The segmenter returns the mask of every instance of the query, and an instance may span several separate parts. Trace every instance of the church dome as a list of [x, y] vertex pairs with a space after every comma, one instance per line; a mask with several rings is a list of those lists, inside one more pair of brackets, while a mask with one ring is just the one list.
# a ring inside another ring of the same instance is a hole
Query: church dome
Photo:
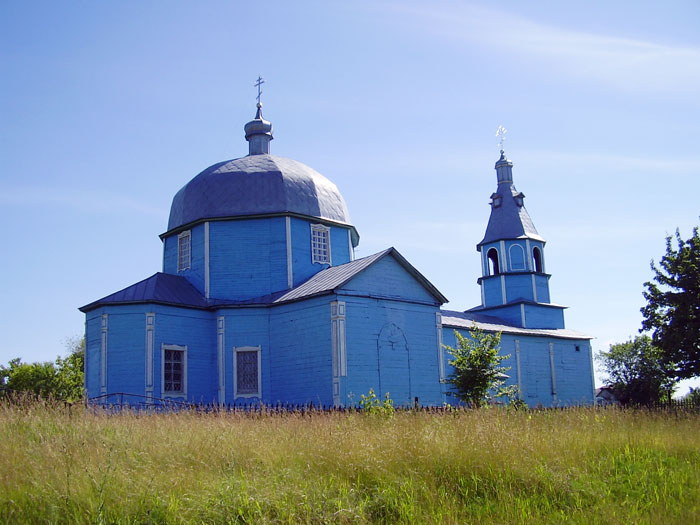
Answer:
[[252, 154], [242, 158], [218, 163], [206, 169], [179, 190], [173, 199], [169, 218], [168, 231], [205, 219], [281, 214], [294, 214], [351, 225], [346, 204], [336, 185], [315, 170], [295, 160], [266, 154]]

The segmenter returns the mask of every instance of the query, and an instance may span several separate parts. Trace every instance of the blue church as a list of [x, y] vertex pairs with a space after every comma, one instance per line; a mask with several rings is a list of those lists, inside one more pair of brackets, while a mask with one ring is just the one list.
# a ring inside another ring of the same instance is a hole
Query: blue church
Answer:
[[114, 394], [132, 394], [131, 400], [174, 400], [198, 403], [353, 405], [372, 388], [381, 398], [387, 392], [397, 405], [455, 403], [444, 380], [450, 373], [449, 356], [443, 345], [456, 346], [455, 330], [465, 335], [475, 326], [489, 332], [502, 332], [501, 354], [510, 354], [508, 383], [518, 386], [519, 395], [529, 406], [552, 406], [594, 403], [594, 385], [590, 337], [565, 328], [563, 306], [551, 302], [543, 239], [538, 233], [524, 205], [524, 195], [513, 186], [512, 163], [503, 152], [496, 164], [497, 189], [491, 196], [491, 211], [484, 238], [476, 245], [482, 264], [481, 305], [466, 311], [443, 310], [447, 298], [393, 247], [358, 260], [353, 256], [360, 239], [336, 184], [296, 160], [270, 155], [273, 125], [263, 118], [259, 101], [256, 116], [244, 126], [249, 155], [214, 164], [192, 179], [174, 195], [166, 233], [159, 235], [164, 246], [162, 272], [80, 308], [86, 315], [85, 389], [89, 398], [109, 399]]

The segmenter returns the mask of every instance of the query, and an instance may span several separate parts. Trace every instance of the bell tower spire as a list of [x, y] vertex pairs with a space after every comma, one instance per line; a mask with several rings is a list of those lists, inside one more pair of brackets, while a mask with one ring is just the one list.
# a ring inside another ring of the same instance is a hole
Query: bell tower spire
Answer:
[[525, 195], [517, 190], [513, 183], [513, 162], [507, 158], [503, 146], [506, 130], [500, 125], [496, 134], [499, 138], [500, 157], [495, 164], [497, 179], [497, 190], [491, 196], [491, 211], [484, 238], [477, 246], [482, 260], [482, 276], [478, 280], [482, 293], [482, 305], [472, 310], [492, 313], [516, 325], [529, 328], [564, 328], [563, 306], [551, 304], [549, 288], [550, 275], [545, 272], [544, 255], [545, 240], [539, 235], [524, 205]]

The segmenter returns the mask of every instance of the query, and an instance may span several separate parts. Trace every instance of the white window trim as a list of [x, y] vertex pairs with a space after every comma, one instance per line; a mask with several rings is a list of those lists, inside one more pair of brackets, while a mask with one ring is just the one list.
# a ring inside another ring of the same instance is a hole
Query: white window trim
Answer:
[[[161, 346], [161, 397], [165, 398], [170, 397], [187, 397], [188, 378], [188, 368], [187, 364], [188, 360], [188, 356], [187, 345], [166, 344], [164, 342]], [[165, 350], [172, 350], [183, 351], [183, 387], [182, 391], [174, 392], [176, 391], [165, 391]]]
[[[257, 346], [237, 347], [233, 347], [233, 379], [234, 399], [239, 398], [261, 398], [262, 383], [261, 368], [261, 345]], [[237, 352], [250, 352], [252, 351], [257, 352], [258, 391], [254, 393], [248, 393], [242, 394], [238, 392], [237, 373]]]
[[[331, 242], [330, 234], [331, 228], [320, 224], [311, 224], [311, 246], [312, 264], [317, 264], [315, 263], [332, 265]], [[314, 232], [322, 232], [327, 234], [327, 260], [320, 260], [314, 252], [313, 240], [314, 238]]]
[[[192, 249], [191, 234], [191, 230], [187, 230], [180, 233], [177, 238], [178, 239], [177, 248], [177, 266], [178, 272], [184, 271], [191, 268]], [[181, 242], [183, 238], [187, 238], [188, 246], [188, 251], [187, 258], [186, 262], [182, 263], [181, 250]]]

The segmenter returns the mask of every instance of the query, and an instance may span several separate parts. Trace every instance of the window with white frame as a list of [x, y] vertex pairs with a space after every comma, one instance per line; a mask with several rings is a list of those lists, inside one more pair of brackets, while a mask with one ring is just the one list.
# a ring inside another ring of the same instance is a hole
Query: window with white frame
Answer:
[[163, 345], [162, 350], [162, 391], [163, 395], [186, 395], [187, 346], [176, 345]]
[[330, 238], [330, 228], [319, 224], [313, 224], [311, 227], [311, 239], [312, 259], [312, 263], [331, 264]]
[[235, 367], [234, 374], [234, 393], [235, 397], [261, 397], [261, 369], [260, 364], [261, 360], [260, 353], [260, 346], [257, 347], [238, 347], [234, 349], [234, 354], [235, 358], [234, 363]]
[[191, 267], [191, 233], [189, 229], [188, 231], [183, 232], [178, 235], [178, 271], [183, 271]]

